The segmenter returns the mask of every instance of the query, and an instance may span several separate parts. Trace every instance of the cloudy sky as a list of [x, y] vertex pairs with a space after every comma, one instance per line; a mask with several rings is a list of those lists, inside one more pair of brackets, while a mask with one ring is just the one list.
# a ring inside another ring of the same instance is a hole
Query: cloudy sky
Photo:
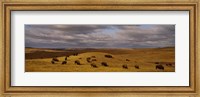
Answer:
[[57, 24], [51, 25], [36, 25], [26, 24], [25, 27], [25, 47], [49, 48], [149, 48], [164, 47], [168, 47], [175, 46], [175, 25], [61, 25]]

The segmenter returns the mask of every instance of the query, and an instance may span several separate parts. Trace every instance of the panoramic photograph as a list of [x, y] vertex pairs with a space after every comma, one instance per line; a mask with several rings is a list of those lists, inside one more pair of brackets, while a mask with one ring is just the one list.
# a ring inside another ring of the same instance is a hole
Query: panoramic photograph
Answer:
[[25, 32], [25, 72], [175, 72], [175, 25], [165, 24], [150, 24], [128, 25], [118, 25], [114, 24], [110, 25], [104, 24], [83, 24], [79, 25], [69, 24], [27, 24], [24, 26]]

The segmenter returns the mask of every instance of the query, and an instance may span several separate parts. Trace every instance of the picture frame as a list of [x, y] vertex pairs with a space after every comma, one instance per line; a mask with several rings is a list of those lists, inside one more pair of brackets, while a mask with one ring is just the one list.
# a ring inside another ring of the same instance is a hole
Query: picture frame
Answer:
[[[1, 68], [0, 72], [1, 74], [1, 95], [6, 96], [14, 96], [17, 94], [23, 95], [30, 94], [46, 94], [46, 96], [54, 94], [60, 95], [73, 96], [100, 96], [98, 95], [107, 96], [114, 96], [112, 95], [121, 96], [134, 96], [134, 95], [139, 97], [143, 95], [151, 94], [152, 97], [158, 96], [162, 97], [165, 96], [169, 96], [173, 95], [174, 96], [199, 97], [200, 95], [199, 85], [200, 79], [197, 74], [200, 74], [198, 59], [199, 61], [199, 45], [197, 45], [199, 37], [198, 33], [200, 28], [199, 23], [200, 19], [199, 6], [200, 3], [199, 0], [189, 1], [191, 0], [180, 2], [181, 1], [166, 2], [154, 0], [151, 2], [132, 1], [130, 0], [126, 1], [120, 0], [112, 1], [114, 0], [108, 1], [100, 1], [96, 0], [92, 1], [71, 1], [51, 2], [47, 1], [43, 2], [35, 2], [31, 0], [28, 2], [23, 2], [23, 0], [20, 2], [13, 2], [7, 1], [1, 2], [2, 8], [2, 15], [1, 21], [2, 19], [1, 25], [2, 23], [1, 46]], [[108, 87], [100, 86], [91, 86], [93, 87], [81, 86], [66, 86], [61, 87], [59, 86], [41, 86], [37, 87], [31, 86], [11, 86], [11, 39], [10, 35], [11, 29], [11, 11], [31, 11], [29, 10], [46, 11], [89, 11], [107, 11], [111, 10], [118, 11], [185, 11], [185, 10], [189, 11], [189, 22], [190, 30], [189, 28], [190, 36], [190, 65], [189, 72], [190, 70], [189, 82], [189, 86], [157, 86], [159, 87], [151, 86], [128, 86], [116, 87], [112, 86]]]

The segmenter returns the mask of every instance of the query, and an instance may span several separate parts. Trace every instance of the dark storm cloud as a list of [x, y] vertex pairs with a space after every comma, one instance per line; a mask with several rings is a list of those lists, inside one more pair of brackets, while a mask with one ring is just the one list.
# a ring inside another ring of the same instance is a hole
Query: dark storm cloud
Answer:
[[91, 33], [99, 29], [105, 29], [109, 27], [110, 26], [106, 26], [102, 25], [101, 26], [95, 25], [86, 26], [80, 25], [27, 25], [27, 26], [38, 29], [44, 29], [51, 30], [55, 31], [53, 30], [59, 31], [63, 31], [67, 32], [64, 34], [73, 33], [78, 34], [82, 34]]
[[162, 47], [175, 46], [175, 25], [60, 25], [56, 24], [58, 25], [25, 25], [25, 46], [28, 47], [37, 47], [58, 48], [83, 48], [81, 47], [88, 48], [100, 48], [98, 47], [105, 48], [134, 48], [155, 47]]

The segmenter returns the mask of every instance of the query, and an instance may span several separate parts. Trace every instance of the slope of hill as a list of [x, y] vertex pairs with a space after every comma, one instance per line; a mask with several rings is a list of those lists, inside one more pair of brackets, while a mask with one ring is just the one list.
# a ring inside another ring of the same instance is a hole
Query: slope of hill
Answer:
[[[74, 51], [66, 50], [45, 50], [37, 49], [40, 50], [46, 53], [50, 52], [48, 56], [48, 54], [41, 54], [36, 57], [38, 58], [30, 58], [34, 53], [38, 52], [37, 50], [30, 52], [30, 50], [25, 50], [29, 52], [26, 52], [26, 57], [25, 71], [28, 72], [158, 72], [162, 71], [167, 72], [174, 72], [175, 70], [175, 49], [173, 48], [145, 48], [143, 49], [87, 49], [78, 49]], [[54, 56], [59, 56], [56, 58], [60, 61], [53, 64], [51, 62], [53, 57], [56, 57]], [[158, 63], [164, 67], [164, 70], [160, 69], [156, 69], [156, 67], [157, 63]], [[61, 63], [65, 60], [65, 56], [70, 56], [68, 57], [67, 58], [67, 64], [63, 64]], [[75, 61], [79, 61], [81, 65], [76, 65]], [[103, 62], [107, 63], [108, 66], [106, 66], [102, 65], [102, 61]], [[109, 55], [113, 57], [111, 58], [105, 57], [105, 55]], [[90, 61], [88, 62], [87, 58], [90, 58]], [[78, 53], [78, 55], [72, 55], [76, 53]], [[127, 65], [127, 68], [122, 67]], [[96, 67], [92, 66], [91, 64], [95, 65]], [[171, 64], [172, 65], [167, 65], [167, 64]]]

